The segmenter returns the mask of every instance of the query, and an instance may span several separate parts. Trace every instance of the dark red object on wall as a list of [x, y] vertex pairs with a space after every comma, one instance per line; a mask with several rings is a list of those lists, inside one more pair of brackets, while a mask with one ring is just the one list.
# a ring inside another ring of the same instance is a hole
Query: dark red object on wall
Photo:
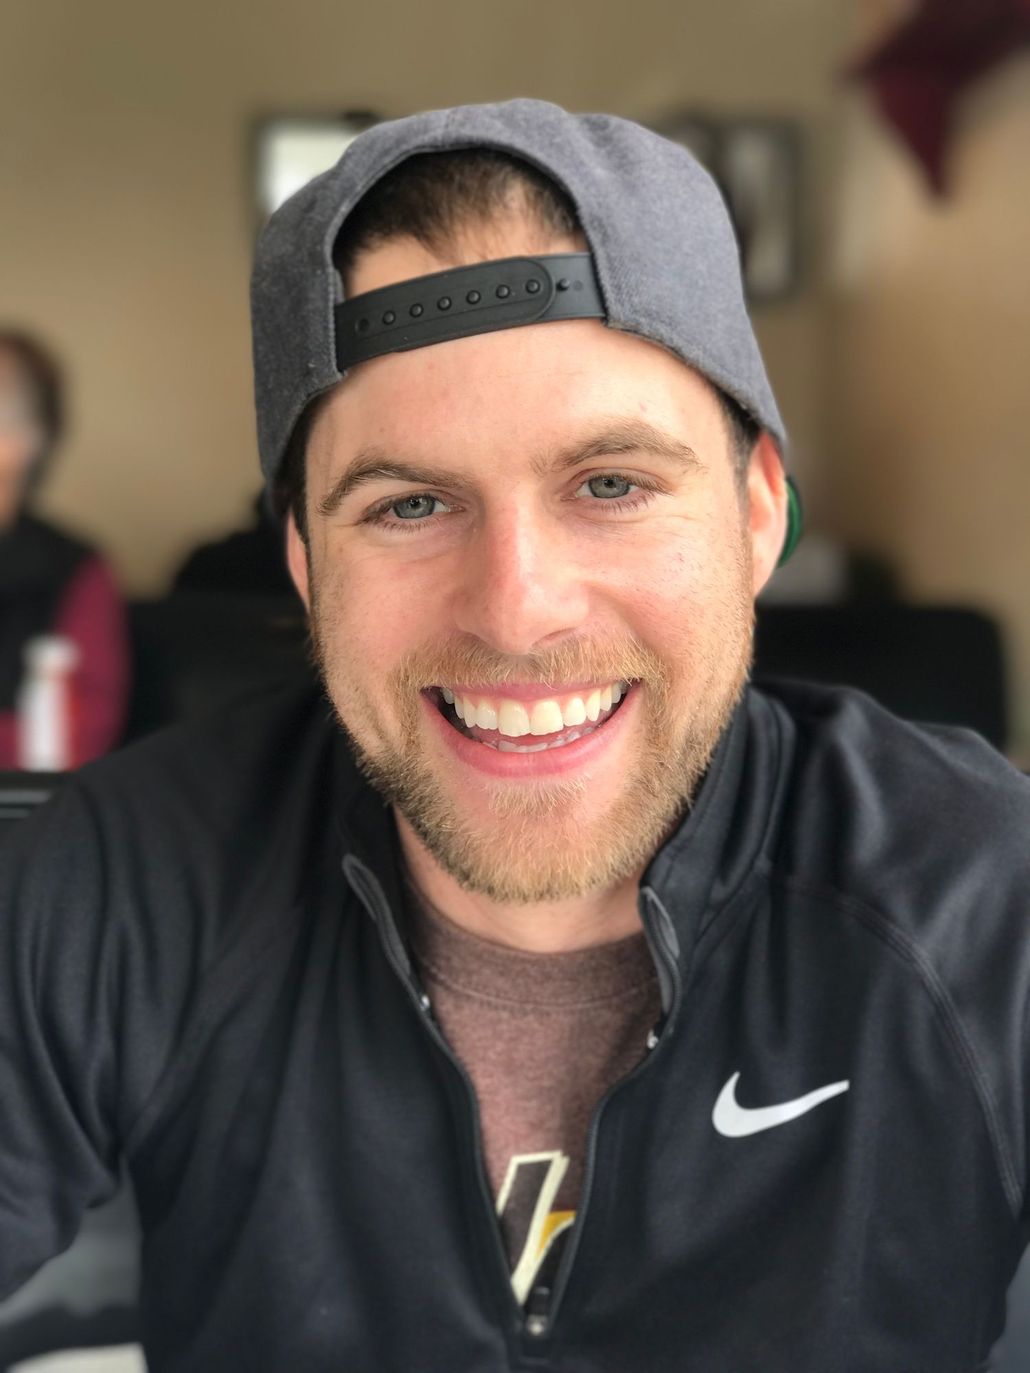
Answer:
[[970, 83], [1017, 49], [1030, 44], [1030, 0], [922, 0], [912, 15], [868, 54], [849, 68], [849, 74], [869, 83], [882, 113], [917, 157], [934, 192], [942, 195], [945, 189], [945, 164], [953, 107]]

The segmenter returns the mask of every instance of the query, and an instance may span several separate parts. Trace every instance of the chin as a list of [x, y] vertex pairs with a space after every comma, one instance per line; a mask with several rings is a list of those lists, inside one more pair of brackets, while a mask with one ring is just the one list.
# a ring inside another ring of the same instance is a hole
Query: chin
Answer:
[[724, 709], [699, 732], [692, 730], [672, 751], [653, 740], [637, 747], [635, 768], [622, 768], [616, 784], [594, 784], [579, 778], [479, 786], [472, 798], [466, 790], [456, 797], [443, 769], [434, 767], [426, 754], [389, 749], [369, 753], [352, 737], [360, 764], [374, 787], [403, 815], [426, 850], [461, 887], [499, 902], [517, 904], [564, 900], [617, 886], [640, 873], [685, 813], [740, 691], [738, 687]]

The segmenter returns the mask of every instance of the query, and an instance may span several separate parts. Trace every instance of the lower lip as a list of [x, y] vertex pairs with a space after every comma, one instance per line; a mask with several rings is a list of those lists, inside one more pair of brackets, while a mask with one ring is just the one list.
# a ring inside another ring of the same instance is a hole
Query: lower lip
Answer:
[[484, 774], [497, 778], [513, 780], [530, 780], [559, 777], [574, 772], [596, 760], [624, 731], [635, 708], [637, 689], [634, 685], [625, 696], [618, 710], [600, 727], [570, 743], [531, 753], [507, 753], [467, 737], [448, 722], [433, 700], [425, 695], [421, 697], [423, 708], [429, 715], [431, 725], [462, 762]]

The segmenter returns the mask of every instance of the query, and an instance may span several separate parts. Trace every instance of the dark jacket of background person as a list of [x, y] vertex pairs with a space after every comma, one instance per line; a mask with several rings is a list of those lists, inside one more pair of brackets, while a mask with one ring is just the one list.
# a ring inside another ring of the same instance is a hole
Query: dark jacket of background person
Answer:
[[25, 648], [32, 639], [46, 634], [67, 637], [77, 648], [77, 662], [71, 681], [70, 761], [74, 766], [104, 754], [118, 741], [124, 724], [129, 688], [129, 654], [125, 611], [112, 574], [105, 560], [89, 544], [29, 514], [27, 508], [41, 481], [62, 428], [62, 407], [59, 372], [50, 356], [29, 336], [11, 331], [0, 331], [0, 652], [0, 768], [18, 766], [17, 696], [25, 673]]
[[233, 594], [280, 595], [294, 599], [296, 594], [286, 566], [282, 523], [269, 509], [262, 492], [254, 501], [254, 521], [250, 527], [230, 533], [221, 539], [200, 545], [190, 553], [174, 577], [172, 592], [207, 592]]

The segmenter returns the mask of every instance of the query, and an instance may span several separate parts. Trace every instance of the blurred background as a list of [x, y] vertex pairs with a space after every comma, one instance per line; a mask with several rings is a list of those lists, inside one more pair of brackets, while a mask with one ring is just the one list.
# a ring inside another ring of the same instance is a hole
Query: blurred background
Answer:
[[[629, 116], [681, 136], [714, 165], [737, 212], [759, 340], [793, 441], [790, 461], [805, 496], [809, 534], [770, 594], [766, 655], [774, 668], [811, 658], [813, 673], [861, 681], [875, 654], [880, 682], [921, 673], [911, 713], [973, 722], [1024, 766], [1030, 766], [1030, 384], [1030, 158], [1030, 23], [1025, 0], [562, 0], [519, 3], [309, 0], [179, 0], [174, 6], [122, 0], [3, 0], [0, 18], [0, 321], [40, 336], [65, 368], [69, 419], [61, 453], [36, 509], [104, 550], [130, 607], [138, 693], [153, 681], [184, 634], [166, 599], [177, 573], [197, 545], [254, 524], [258, 474], [252, 407], [247, 306], [249, 259], [267, 195], [290, 176], [274, 159], [315, 157], [346, 131], [344, 113], [391, 117], [428, 107], [526, 95]], [[135, 701], [137, 728], [176, 712]], [[315, 141], [276, 143], [300, 122]], [[270, 624], [297, 644], [286, 612]]]

